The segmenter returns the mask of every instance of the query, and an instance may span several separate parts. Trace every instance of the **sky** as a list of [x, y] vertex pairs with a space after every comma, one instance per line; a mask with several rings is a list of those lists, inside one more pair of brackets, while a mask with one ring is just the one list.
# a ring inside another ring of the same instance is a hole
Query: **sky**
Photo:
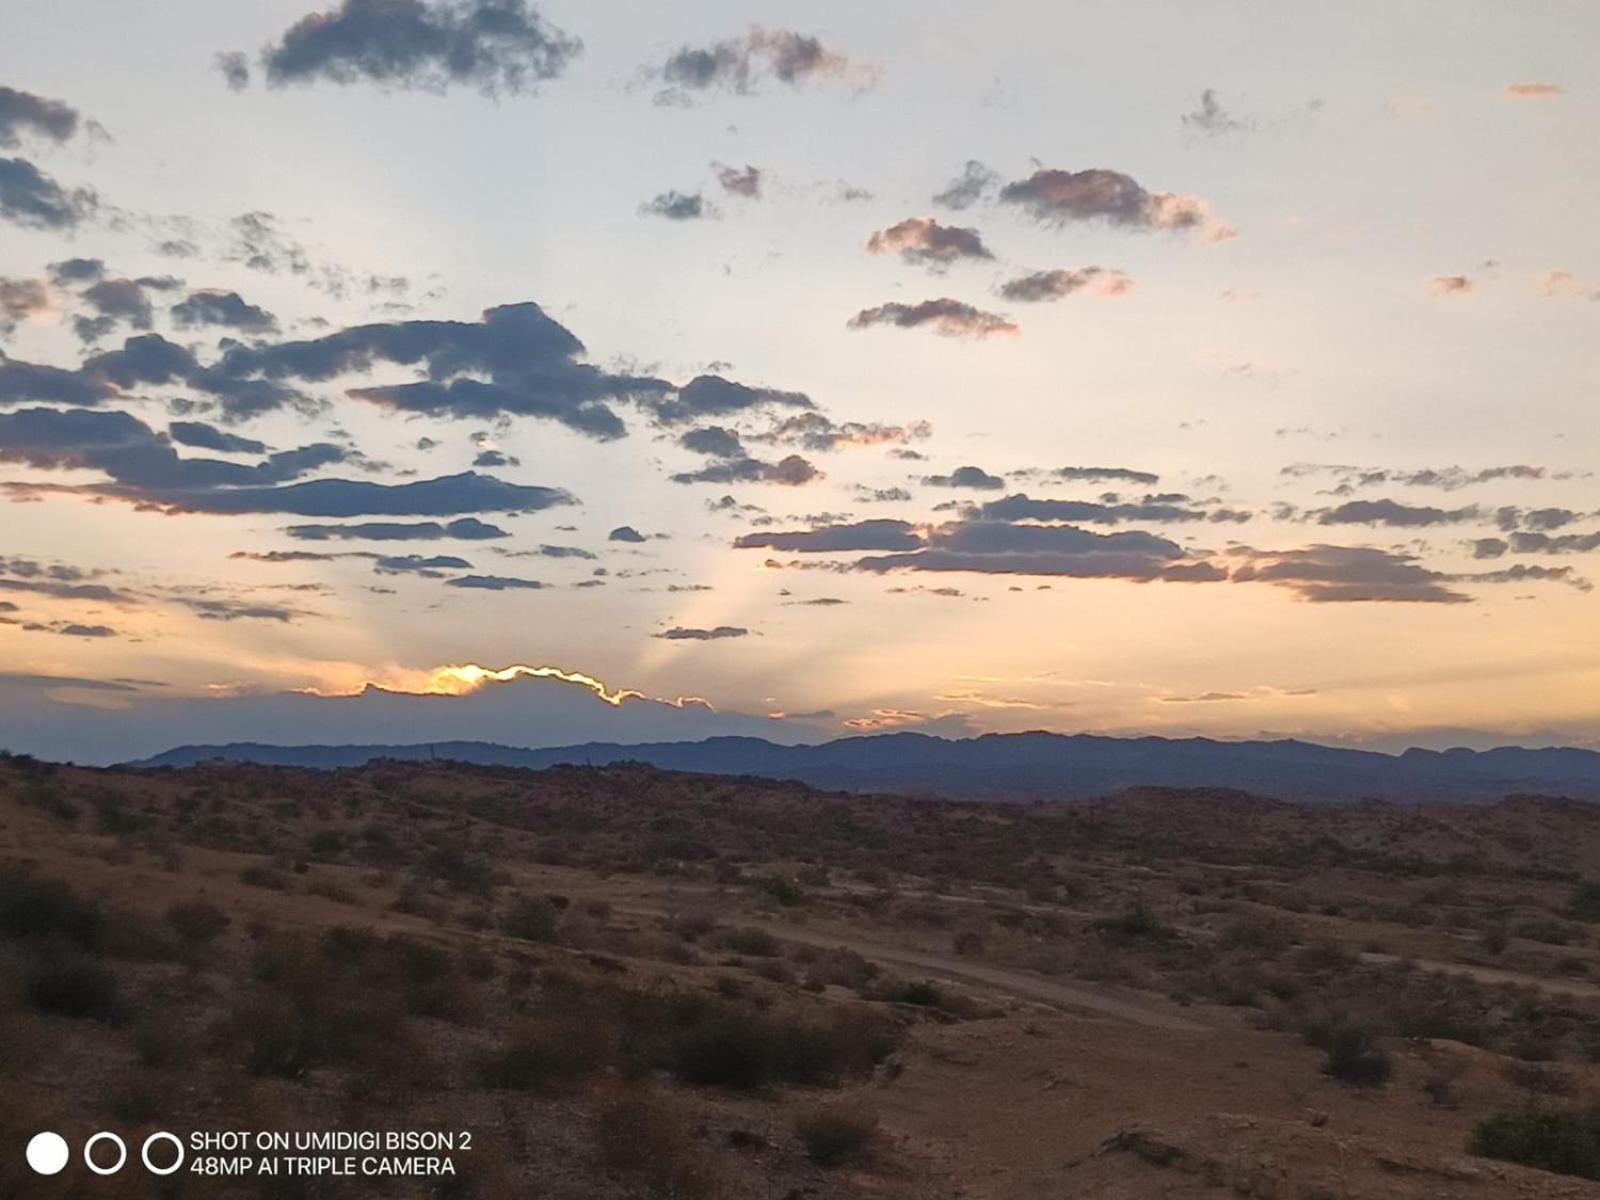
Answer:
[[1024, 730], [1312, 740], [1371, 747], [1600, 743], [1600, 642], [1597, 626], [1600, 244], [1591, 234], [1600, 167], [1589, 59], [1600, 13], [1584, 0], [1515, 7], [1483, 0], [1285, 6], [1255, 0], [821, 4], [486, 0], [254, 0], [247, 4], [9, 0], [0, 77], [0, 746], [82, 761], [114, 761], [190, 741], [418, 741], [472, 736], [529, 746], [751, 734], [794, 743], [895, 729], [954, 736]]

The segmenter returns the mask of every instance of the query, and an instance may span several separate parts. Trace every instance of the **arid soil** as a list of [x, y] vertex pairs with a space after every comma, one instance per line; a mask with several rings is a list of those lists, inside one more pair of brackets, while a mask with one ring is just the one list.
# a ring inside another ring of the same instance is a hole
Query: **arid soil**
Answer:
[[[1488, 807], [1291, 806], [1232, 793], [1140, 792], [1072, 806], [1000, 807], [818, 793], [799, 785], [670, 774], [636, 767], [521, 772], [414, 763], [331, 773], [222, 766], [151, 772], [95, 771], [6, 759], [0, 781], [0, 1196], [970, 1197], [1257, 1197], [1263, 1200], [1600, 1195], [1600, 1182], [1508, 1161], [1555, 1140], [1567, 1172], [1588, 1162], [1582, 1116], [1600, 1092], [1599, 809], [1525, 797]], [[89, 1131], [248, 1129], [471, 1129], [475, 1145], [448, 1178], [373, 1180], [199, 1178], [32, 1176], [19, 1147], [41, 1127], [80, 1143]]]

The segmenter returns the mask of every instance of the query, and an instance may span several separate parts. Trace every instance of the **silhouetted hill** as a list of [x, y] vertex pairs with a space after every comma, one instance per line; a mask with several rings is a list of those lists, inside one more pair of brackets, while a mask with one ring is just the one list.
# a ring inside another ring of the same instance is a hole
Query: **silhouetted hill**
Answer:
[[1514, 793], [1537, 793], [1600, 801], [1600, 753], [1577, 749], [1409, 750], [1400, 755], [1329, 747], [1293, 740], [1221, 742], [1209, 739], [1123, 738], [1042, 733], [994, 734], [968, 739], [945, 739], [912, 732], [841, 739], [815, 746], [782, 746], [758, 738], [724, 737], [701, 741], [628, 745], [601, 743], [533, 749], [470, 741], [410, 745], [281, 746], [253, 743], [177, 747], [133, 766], [186, 766], [214, 759], [329, 769], [358, 766], [376, 759], [441, 760], [537, 769], [563, 764], [645, 762], [664, 769], [801, 780], [815, 786], [839, 790], [917, 792], [986, 799], [1085, 798], [1134, 787], [1232, 788], [1291, 800], [1428, 799], [1494, 800]]

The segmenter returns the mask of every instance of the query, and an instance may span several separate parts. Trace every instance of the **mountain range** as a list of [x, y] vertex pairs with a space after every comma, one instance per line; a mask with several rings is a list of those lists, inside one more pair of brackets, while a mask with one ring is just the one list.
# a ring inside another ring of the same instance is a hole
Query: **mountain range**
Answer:
[[940, 794], [956, 798], [1035, 800], [1088, 798], [1140, 786], [1232, 788], [1281, 799], [1306, 801], [1451, 800], [1491, 802], [1510, 794], [1533, 793], [1600, 802], [1600, 753], [1576, 748], [1409, 749], [1399, 755], [1318, 745], [1297, 740], [1221, 741], [1209, 739], [1125, 738], [1036, 732], [949, 739], [910, 732], [852, 737], [815, 745], [786, 746], [751, 737], [715, 737], [700, 741], [639, 744], [592, 743], [552, 748], [522, 748], [489, 742], [459, 741], [398, 745], [276, 745], [253, 743], [181, 746], [129, 766], [180, 767], [216, 760], [328, 769], [358, 766], [377, 759], [459, 761], [473, 764], [538, 769], [564, 764], [601, 765], [629, 761], [689, 772], [791, 779], [834, 790]]

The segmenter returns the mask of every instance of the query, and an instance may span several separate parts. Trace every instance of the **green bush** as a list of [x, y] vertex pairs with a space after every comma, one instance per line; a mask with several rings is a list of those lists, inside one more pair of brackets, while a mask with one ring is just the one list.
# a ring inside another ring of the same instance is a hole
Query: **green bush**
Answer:
[[1368, 1031], [1355, 1026], [1339, 1026], [1328, 1031], [1321, 1043], [1325, 1056], [1322, 1069], [1325, 1074], [1342, 1082], [1361, 1087], [1380, 1087], [1389, 1080], [1393, 1069], [1391, 1056]]
[[1600, 1180], [1600, 1109], [1590, 1108], [1582, 1110], [1538, 1107], [1498, 1112], [1477, 1124], [1468, 1145], [1469, 1152], [1476, 1155], [1507, 1161], [1551, 1172]]
[[0, 870], [0, 933], [13, 938], [44, 938], [57, 937], [86, 950], [97, 948], [106, 924], [103, 915], [95, 905], [78, 899], [66, 885], [57, 881], [37, 878], [30, 873], [15, 869]]

